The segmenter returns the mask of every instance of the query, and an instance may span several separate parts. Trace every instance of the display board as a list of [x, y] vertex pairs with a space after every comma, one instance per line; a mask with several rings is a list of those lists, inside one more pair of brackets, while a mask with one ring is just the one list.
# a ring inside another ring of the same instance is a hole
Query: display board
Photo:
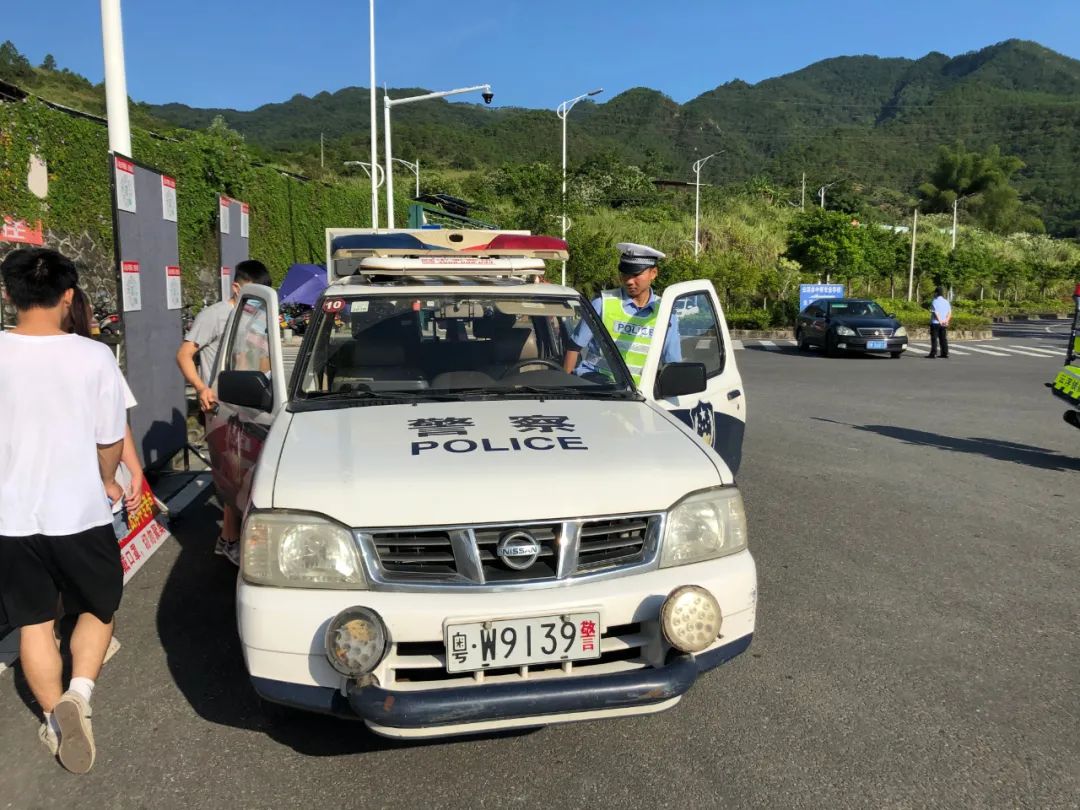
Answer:
[[231, 284], [233, 268], [240, 262], [249, 259], [249, 218], [250, 210], [247, 203], [221, 195], [218, 200], [220, 292], [222, 301], [231, 297]]
[[176, 204], [177, 185], [174, 179], [125, 157], [110, 155], [117, 276], [117, 301], [122, 320], [125, 375], [138, 404], [129, 414], [131, 427], [143, 465], [150, 468], [163, 463], [185, 447], [187, 440], [185, 386], [174, 359], [182, 340], [181, 310], [178, 305], [180, 289]]

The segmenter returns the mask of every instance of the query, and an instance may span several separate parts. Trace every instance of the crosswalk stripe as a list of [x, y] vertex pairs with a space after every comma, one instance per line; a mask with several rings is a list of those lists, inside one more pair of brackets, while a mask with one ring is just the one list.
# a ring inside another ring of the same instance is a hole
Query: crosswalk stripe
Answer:
[[950, 356], [956, 354], [954, 355], [963, 356], [969, 354], [969, 352], [964, 350], [957, 349], [954, 345], [950, 345], [949, 352]]
[[1011, 353], [1019, 354], [1032, 357], [1046, 358], [1049, 356], [1024, 349], [1011, 348], [1003, 346], [996, 346], [995, 348], [1001, 351]]
[[908, 347], [923, 350], [929, 350], [930, 346], [926, 344], [912, 343], [909, 342]]
[[968, 350], [983, 354], [1001, 357], [1011, 356], [1006, 353], [990, 349], [983, 347], [979, 347], [968, 345], [964, 348]]
[[774, 351], [779, 349], [774, 342], [770, 340], [760, 340], [758, 345], [760, 345], [768, 350]]
[[1055, 349], [1047, 348], [1036, 346], [1025, 346], [1011, 345], [1011, 348], [1034, 351], [1046, 354], [1048, 356], [1056, 356], [1062, 352]]

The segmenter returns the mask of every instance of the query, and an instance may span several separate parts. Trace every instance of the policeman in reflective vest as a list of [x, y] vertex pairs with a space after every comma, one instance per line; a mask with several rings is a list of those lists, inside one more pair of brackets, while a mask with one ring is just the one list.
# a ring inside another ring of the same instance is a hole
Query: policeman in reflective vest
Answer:
[[[619, 269], [622, 285], [621, 289], [605, 290], [592, 304], [617, 346], [631, 374], [635, 386], [639, 385], [643, 366], [654, 336], [660, 298], [651, 288], [658, 273], [657, 262], [666, 255], [650, 247], [632, 243], [619, 243], [616, 247], [620, 252]], [[573, 347], [567, 351], [564, 360], [564, 370], [581, 376], [597, 373], [610, 377], [610, 372], [593, 340], [592, 331], [583, 319], [571, 336]], [[665, 362], [678, 362], [682, 358], [676, 319], [672, 317], [665, 341], [663, 357]]]

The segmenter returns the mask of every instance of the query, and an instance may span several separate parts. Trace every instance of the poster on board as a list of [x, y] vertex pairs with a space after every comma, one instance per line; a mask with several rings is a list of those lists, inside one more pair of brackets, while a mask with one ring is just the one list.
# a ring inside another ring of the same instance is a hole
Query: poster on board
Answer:
[[115, 164], [116, 202], [117, 209], [136, 214], [135, 167], [132, 162], [118, 156], [114, 158]]
[[230, 198], [223, 196], [219, 196], [219, 229], [222, 234], [230, 234], [230, 206], [231, 202]]
[[123, 261], [122, 266], [122, 294], [123, 308], [125, 312], [133, 312], [142, 310], [140, 266], [138, 261]]
[[240, 234], [242, 238], [249, 238], [249, 207], [247, 203], [241, 203], [241, 215], [240, 224], [241, 230]]
[[222, 266], [221, 269], [221, 288], [222, 300], [226, 301], [232, 298], [232, 292], [231, 288], [232, 284], [232, 272], [230, 267]]
[[162, 174], [161, 182], [163, 220], [177, 222], [177, 216], [176, 180]]
[[181, 271], [179, 266], [171, 265], [165, 267], [166, 283], [166, 291], [167, 309], [172, 310], [180, 309], [182, 305], [181, 278]]

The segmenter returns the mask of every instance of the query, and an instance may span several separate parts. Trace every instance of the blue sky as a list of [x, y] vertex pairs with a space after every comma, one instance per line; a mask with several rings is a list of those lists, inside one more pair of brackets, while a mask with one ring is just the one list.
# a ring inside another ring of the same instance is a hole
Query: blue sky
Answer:
[[[857, 54], [917, 57], [934, 50], [954, 55], [1013, 37], [1032, 40], [1080, 59], [1080, 0], [910, 0], [902, 4], [875, 0], [670, 0], [664, 4], [642, 0], [456, 0], [452, 2], [376, 0], [378, 83], [441, 89], [491, 82], [497, 104], [547, 108], [598, 85], [606, 90], [600, 101], [633, 86], [651, 86], [682, 102], [736, 77], [753, 83], [831, 56]], [[129, 92], [134, 98], [155, 103], [178, 101], [195, 106], [248, 109], [267, 103], [368, 82], [368, 0], [181, 0], [127, 0], [123, 7]], [[36, 0], [18, 3], [3, 18], [0, 39], [10, 39], [36, 64], [50, 51], [60, 64], [99, 82], [103, 74], [98, 3], [87, 0]]]

